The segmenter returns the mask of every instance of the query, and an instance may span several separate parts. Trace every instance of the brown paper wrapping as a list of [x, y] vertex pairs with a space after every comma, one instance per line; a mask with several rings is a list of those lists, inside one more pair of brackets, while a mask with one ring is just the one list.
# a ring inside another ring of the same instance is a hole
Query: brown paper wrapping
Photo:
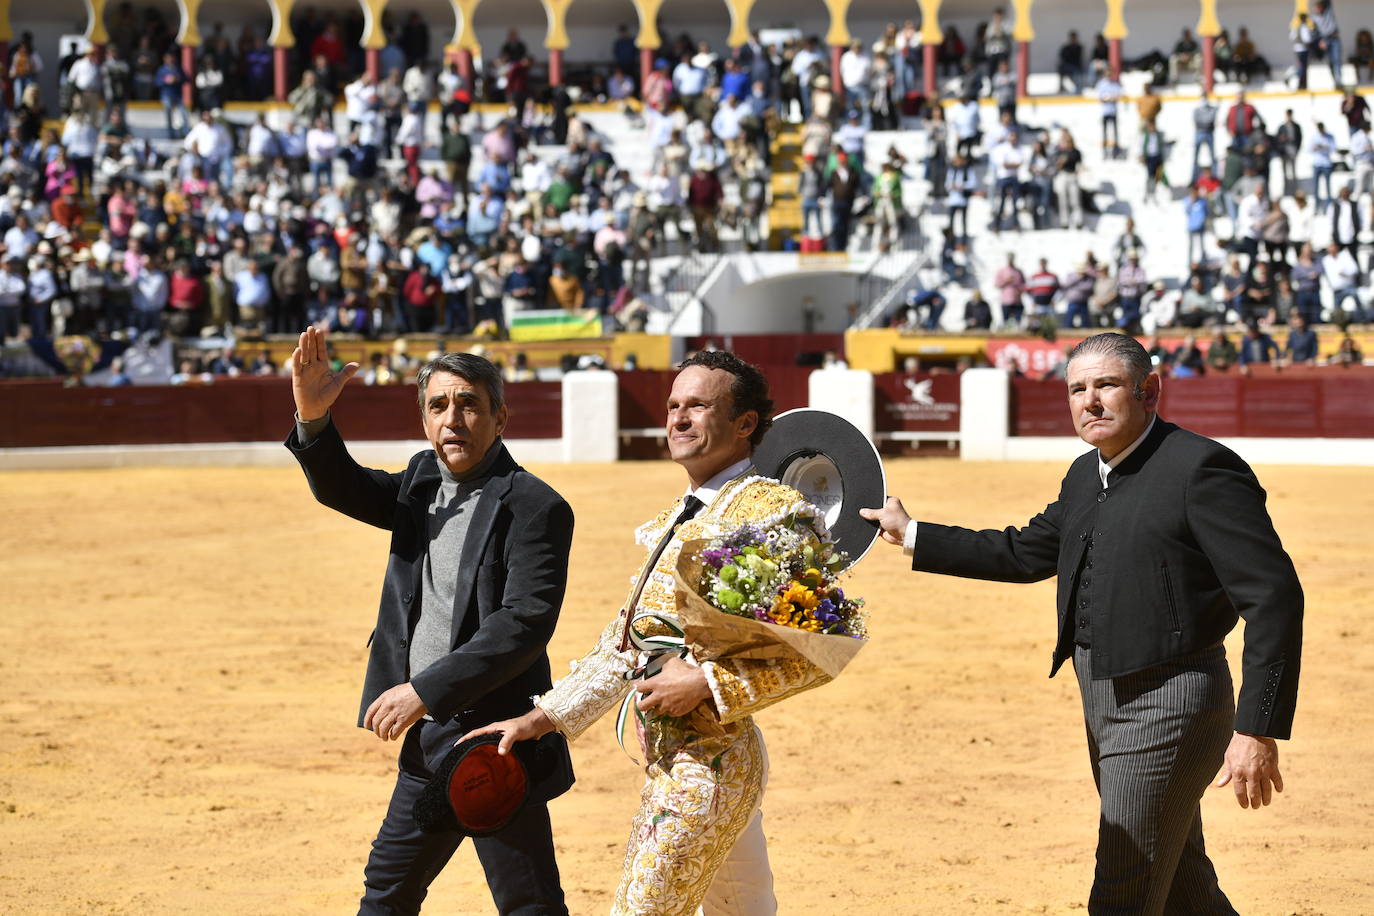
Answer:
[[727, 658], [771, 659], [801, 656], [834, 679], [869, 640], [840, 635], [816, 633], [730, 614], [715, 608], [696, 591], [695, 583], [702, 582], [703, 564], [696, 556], [710, 544], [705, 538], [683, 543], [674, 575], [676, 614], [684, 629], [684, 640], [699, 661]]

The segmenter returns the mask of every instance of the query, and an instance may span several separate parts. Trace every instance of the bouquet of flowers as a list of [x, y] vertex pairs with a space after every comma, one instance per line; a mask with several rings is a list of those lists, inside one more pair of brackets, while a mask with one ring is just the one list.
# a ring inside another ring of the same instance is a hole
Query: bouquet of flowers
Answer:
[[726, 613], [812, 632], [863, 638], [866, 634], [862, 599], [847, 598], [836, 582], [837, 572], [846, 566], [846, 554], [788, 527], [779, 526], [767, 529], [748, 523], [717, 539], [699, 554], [704, 564], [698, 592], [716, 608]]
[[814, 520], [791, 515], [772, 525], [746, 524], [713, 538], [690, 541], [683, 545], [676, 573], [676, 612], [683, 625], [685, 640], [701, 660], [729, 657], [774, 658], [801, 655], [834, 678], [868, 640], [862, 599], [847, 596], [837, 581], [848, 557], [823, 538], [825, 528]]

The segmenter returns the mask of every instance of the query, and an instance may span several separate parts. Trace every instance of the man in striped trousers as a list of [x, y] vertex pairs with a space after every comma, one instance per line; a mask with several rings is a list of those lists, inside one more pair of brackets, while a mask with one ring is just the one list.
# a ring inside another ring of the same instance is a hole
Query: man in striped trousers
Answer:
[[[1094, 448], [1072, 463], [1056, 500], [1022, 528], [979, 531], [911, 520], [898, 499], [861, 514], [880, 523], [884, 540], [905, 546], [916, 570], [1000, 581], [1031, 582], [1057, 575], [1058, 636], [1050, 675], [1071, 658], [1079, 680], [1092, 769], [1101, 800], [1096, 872], [1087, 908], [1092, 916], [1234, 914], [1204, 848], [1199, 800], [1215, 773], [1218, 787], [1230, 784], [1241, 807], [1265, 806], [1282, 786], [1276, 740], [1291, 736], [1301, 655], [1303, 596], [1297, 576], [1265, 509], [1265, 493], [1247, 464], [1227, 448], [1157, 417], [1161, 383], [1144, 348], [1132, 337], [1109, 333], [1086, 338], [1070, 352], [1067, 373], [1069, 406], [1078, 435]], [[1222, 640], [1241, 618], [1245, 619], [1242, 686], [1235, 701]]]

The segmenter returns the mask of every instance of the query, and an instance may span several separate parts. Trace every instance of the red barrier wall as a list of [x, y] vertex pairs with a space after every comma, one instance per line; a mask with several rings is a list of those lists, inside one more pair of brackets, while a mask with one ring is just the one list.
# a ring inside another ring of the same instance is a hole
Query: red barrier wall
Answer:
[[[1277, 371], [1270, 369], [1256, 370], [1253, 375], [1213, 374], [1196, 378], [1164, 380], [1160, 416], [1202, 434], [1214, 437], [1257, 437], [1374, 438], [1374, 368], [1319, 367]], [[1016, 377], [1012, 390], [1012, 434], [1019, 436], [1074, 435], [1063, 380], [1039, 381]]]
[[932, 374], [883, 373], [874, 375], [875, 391], [875, 429], [880, 432], [958, 432], [960, 417], [960, 385], [958, 375], [950, 373]]
[[[60, 382], [6, 383], [0, 390], [0, 447], [280, 441], [288, 434], [294, 409], [289, 383], [281, 379], [221, 379], [210, 385], [107, 388], [63, 388]], [[398, 440], [424, 438], [413, 386], [366, 386], [354, 382], [335, 405], [333, 416], [344, 435], [355, 440]], [[556, 382], [524, 382], [505, 386], [510, 415], [507, 438], [561, 438], [561, 384]]]

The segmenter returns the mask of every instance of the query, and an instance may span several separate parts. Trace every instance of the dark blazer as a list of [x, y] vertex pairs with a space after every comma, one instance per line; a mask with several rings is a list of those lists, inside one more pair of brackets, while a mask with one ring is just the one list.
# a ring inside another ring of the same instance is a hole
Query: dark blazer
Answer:
[[[1114, 470], [1110, 488], [1101, 487], [1096, 449], [1077, 458], [1064, 478], [1058, 499], [1022, 528], [979, 531], [920, 522], [913, 562], [913, 569], [989, 580], [1031, 582], [1058, 575], [1058, 634], [1050, 676], [1072, 655], [1077, 616], [1071, 605], [1081, 564], [1091, 562], [1090, 638], [1093, 679], [1107, 679], [1154, 666], [1221, 642], [1242, 616], [1246, 621], [1241, 684], [1234, 729], [1245, 733], [1281, 738], [1290, 736], [1299, 676], [1304, 596], [1293, 565], [1281, 544], [1265, 507], [1265, 492], [1244, 460], [1218, 443], [1158, 419], [1146, 440]], [[1090, 539], [1093, 546], [1090, 560], [1084, 556]]]
[[[528, 712], [532, 698], [552, 686], [546, 646], [554, 631], [565, 589], [573, 522], [572, 509], [557, 492], [518, 465], [501, 444], [500, 451], [481, 490], [468, 529], [456, 591], [451, 652], [409, 679], [436, 722], [466, 714], [473, 727]], [[301, 464], [316, 500], [353, 518], [392, 532], [390, 550], [357, 723], [378, 695], [407, 680], [409, 642], [420, 612], [422, 564], [428, 547], [427, 513], [442, 476], [433, 450], [415, 454], [402, 474], [360, 467], [350, 456], [333, 423], [303, 447], [294, 428], [285, 443]]]

